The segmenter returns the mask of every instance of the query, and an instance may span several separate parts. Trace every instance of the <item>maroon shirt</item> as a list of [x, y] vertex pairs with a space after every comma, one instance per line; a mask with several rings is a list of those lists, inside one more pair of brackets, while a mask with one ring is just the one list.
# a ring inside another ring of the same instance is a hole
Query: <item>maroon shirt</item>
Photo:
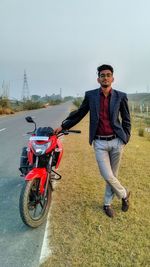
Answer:
[[110, 91], [108, 96], [106, 97], [103, 93], [101, 89], [100, 94], [100, 105], [99, 122], [98, 127], [96, 133], [96, 135], [105, 136], [111, 135], [114, 134], [113, 129], [112, 129], [110, 121], [109, 106], [111, 96], [112, 88]]

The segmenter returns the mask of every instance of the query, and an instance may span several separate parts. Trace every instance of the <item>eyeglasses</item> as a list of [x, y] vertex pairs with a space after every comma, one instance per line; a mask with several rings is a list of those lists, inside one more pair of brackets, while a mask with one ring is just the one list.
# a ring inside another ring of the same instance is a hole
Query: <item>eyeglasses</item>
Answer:
[[100, 74], [99, 77], [102, 78], [108, 77], [108, 78], [112, 77], [112, 73], [108, 73], [104, 74]]

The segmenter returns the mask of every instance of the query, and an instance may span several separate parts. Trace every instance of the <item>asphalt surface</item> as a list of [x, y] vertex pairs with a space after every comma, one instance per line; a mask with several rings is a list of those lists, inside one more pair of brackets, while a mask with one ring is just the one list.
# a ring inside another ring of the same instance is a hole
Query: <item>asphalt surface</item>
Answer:
[[54, 128], [60, 125], [61, 121], [66, 117], [70, 110], [71, 103], [68, 102], [60, 105], [51, 107], [44, 109], [25, 112], [22, 112], [16, 115], [0, 117], [0, 266], [5, 267], [19, 267], [23, 266], [30, 267], [39, 267], [39, 261], [45, 228], [45, 224], [36, 229], [31, 229], [23, 224], [19, 214], [19, 198], [21, 189], [24, 181], [23, 180], [18, 169], [20, 160], [20, 155], [22, 147], [27, 144], [28, 137], [23, 135], [27, 132], [33, 130], [33, 124], [30, 124], [25, 121], [25, 116], [34, 116], [38, 126], [50, 126]]

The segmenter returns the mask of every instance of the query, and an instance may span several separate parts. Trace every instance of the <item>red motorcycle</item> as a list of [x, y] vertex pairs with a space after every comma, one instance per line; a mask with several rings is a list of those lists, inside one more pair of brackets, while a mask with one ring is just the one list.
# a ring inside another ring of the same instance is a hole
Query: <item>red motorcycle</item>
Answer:
[[62, 157], [63, 151], [62, 145], [59, 137], [63, 135], [67, 135], [70, 133], [81, 133], [81, 131], [75, 130], [62, 130], [58, 135], [54, 134], [54, 130], [50, 127], [41, 127], [37, 129], [35, 121], [30, 117], [26, 117], [27, 122], [34, 123], [35, 127], [34, 131], [27, 133], [31, 135], [27, 147], [23, 147], [20, 162], [20, 167], [21, 175], [26, 179], [21, 192], [19, 204], [20, 214], [22, 219], [25, 224], [31, 227], [35, 228], [42, 224], [46, 218], [52, 201], [53, 181], [61, 179], [61, 175], [56, 172], [59, 165]]

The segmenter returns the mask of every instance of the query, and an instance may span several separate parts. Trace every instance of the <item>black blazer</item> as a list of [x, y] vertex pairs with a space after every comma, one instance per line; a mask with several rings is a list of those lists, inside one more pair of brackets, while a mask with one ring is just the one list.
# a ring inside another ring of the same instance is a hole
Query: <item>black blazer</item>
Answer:
[[[120, 91], [112, 89], [109, 108], [111, 125], [115, 134], [126, 144], [129, 141], [131, 129], [130, 116], [128, 105], [128, 101], [127, 96], [126, 94]], [[88, 112], [89, 110], [90, 114], [90, 124], [89, 143], [92, 144], [92, 142], [95, 138], [96, 132], [98, 125], [99, 121], [100, 105], [100, 88], [92, 90], [86, 92], [85, 95], [84, 99], [80, 107], [75, 111], [70, 114], [62, 123], [62, 128], [65, 129], [69, 129], [78, 123]]]

